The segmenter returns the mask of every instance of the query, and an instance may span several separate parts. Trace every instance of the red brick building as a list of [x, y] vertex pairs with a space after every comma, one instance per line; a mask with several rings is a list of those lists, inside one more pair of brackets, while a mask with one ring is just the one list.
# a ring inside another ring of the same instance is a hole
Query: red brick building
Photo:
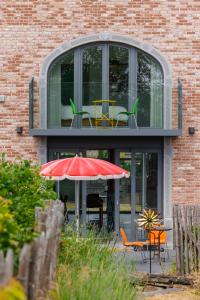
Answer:
[[[151, 207], [156, 209], [163, 215], [166, 224], [171, 224], [171, 203], [200, 203], [200, 185], [198, 179], [200, 164], [199, 135], [200, 87], [199, 79], [200, 69], [200, 34], [200, 5], [197, 0], [185, 1], [90, 0], [51, 0], [9, 1], [1, 0], [0, 8], [0, 152], [6, 152], [8, 159], [24, 158], [42, 162], [56, 158], [71, 156], [77, 153], [86, 156], [101, 157], [119, 164], [131, 171], [131, 179], [127, 181], [82, 184], [82, 218], [88, 222], [99, 222], [98, 208], [87, 208], [87, 194], [99, 194], [104, 207], [103, 226], [118, 229], [122, 223], [128, 231], [134, 228], [134, 220], [143, 207]], [[74, 210], [73, 183], [61, 182], [58, 187], [61, 197], [67, 201], [69, 212]], [[73, 99], [77, 111], [86, 111], [87, 114], [74, 114], [69, 99]], [[134, 112], [133, 107], [137, 96], [139, 100]]]

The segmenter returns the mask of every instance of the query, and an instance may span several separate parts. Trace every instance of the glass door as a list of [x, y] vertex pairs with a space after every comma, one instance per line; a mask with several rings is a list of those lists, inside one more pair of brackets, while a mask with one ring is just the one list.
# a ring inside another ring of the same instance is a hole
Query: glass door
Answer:
[[158, 153], [136, 153], [135, 155], [136, 169], [136, 205], [135, 209], [136, 213], [138, 213], [142, 212], [142, 210], [146, 208], [150, 208], [160, 212], [160, 207], [158, 207]]
[[151, 208], [157, 211], [161, 214], [162, 210], [161, 195], [161, 186], [162, 182], [161, 173], [161, 153], [153, 152], [138, 152], [133, 150], [131, 151], [120, 151], [119, 156], [119, 160], [121, 167], [129, 171], [131, 175], [128, 179], [124, 178], [120, 180], [120, 202], [119, 206], [120, 216], [120, 226], [122, 226], [126, 232], [128, 239], [140, 239], [145, 238], [143, 230], [137, 230], [137, 219], [139, 218], [139, 214], [145, 209]]
[[[136, 222], [144, 208], [151, 208], [157, 211], [162, 215], [162, 151], [138, 151], [134, 149], [130, 150], [101, 150], [93, 149], [89, 150], [73, 149], [64, 151], [50, 151], [49, 156], [49, 160], [62, 158], [73, 157], [77, 154], [87, 157], [100, 158], [115, 163], [130, 172], [130, 177], [117, 180], [108, 180], [82, 181], [80, 188], [80, 212], [82, 224], [86, 225], [87, 228], [93, 227], [106, 231], [118, 230], [121, 225], [127, 233], [128, 239], [132, 240], [140, 238], [144, 238], [143, 232], [137, 230]], [[75, 212], [75, 186], [74, 181], [64, 180], [56, 183], [56, 189], [60, 199], [64, 202], [67, 213], [68, 222], [73, 223]]]
[[[89, 181], [80, 181], [80, 208], [81, 222], [83, 226], [89, 229], [93, 229], [102, 230], [106, 232], [112, 231], [114, 228], [114, 180], [93, 180]], [[59, 199], [64, 202], [67, 222], [73, 225], [75, 213], [75, 182], [72, 180], [66, 180], [55, 182], [55, 188], [57, 192]], [[77, 154], [80, 156], [86, 157], [97, 158], [114, 162], [114, 155], [112, 150], [89, 150], [81, 149], [69, 150], [63, 151], [49, 151], [49, 161], [51, 160], [67, 158], [73, 157]]]
[[[124, 178], [120, 179], [120, 200], [119, 204], [120, 212], [120, 224], [124, 229], [126, 233], [129, 240], [131, 239], [132, 233], [132, 225], [131, 210], [132, 206], [131, 201], [131, 184], [132, 176], [128, 177], [130, 178]], [[131, 173], [132, 165], [132, 157], [131, 152], [120, 152], [119, 157], [120, 155], [120, 166]]]
[[[94, 180], [85, 182], [85, 187], [86, 207], [85, 206], [86, 213], [83, 206], [83, 214], [85, 213], [86, 228], [90, 229], [101, 230], [105, 232], [109, 232], [109, 231], [113, 230], [114, 222], [114, 189], [113, 180]], [[110, 161], [112, 160], [112, 151], [106, 150], [85, 150], [85, 156], [87, 157], [96, 158], [105, 160]]]

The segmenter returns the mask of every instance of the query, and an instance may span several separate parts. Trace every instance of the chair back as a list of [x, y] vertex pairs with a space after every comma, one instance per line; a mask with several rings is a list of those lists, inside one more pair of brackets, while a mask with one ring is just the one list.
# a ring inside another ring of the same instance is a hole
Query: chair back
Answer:
[[161, 232], [159, 231], [154, 230], [150, 232], [148, 236], [148, 238], [152, 245], [153, 244], [158, 244], [159, 242], [159, 238], [160, 240], [160, 244], [165, 244], [167, 241], [167, 235], [166, 231]]
[[136, 98], [133, 105], [132, 112], [135, 116], [137, 113], [139, 99], [137, 96]]
[[74, 103], [72, 99], [70, 98], [69, 98], [71, 109], [73, 114], [77, 113], [76, 112], [76, 108]]
[[87, 197], [87, 208], [103, 208], [103, 201], [100, 197], [99, 194], [95, 193], [91, 193], [93, 194], [88, 194]]
[[121, 226], [120, 228], [120, 233], [122, 238], [122, 242], [124, 246], [127, 242], [128, 242], [126, 234], [123, 228]]

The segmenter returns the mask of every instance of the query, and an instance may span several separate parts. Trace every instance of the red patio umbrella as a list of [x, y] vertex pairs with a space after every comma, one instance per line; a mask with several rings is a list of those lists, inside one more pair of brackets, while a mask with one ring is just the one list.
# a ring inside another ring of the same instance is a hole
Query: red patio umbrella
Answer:
[[48, 179], [55, 180], [65, 180], [63, 179], [75, 180], [75, 197], [76, 209], [77, 225], [77, 229], [79, 226], [79, 188], [80, 180], [96, 180], [101, 179], [105, 180], [110, 179], [119, 179], [125, 177], [129, 178], [130, 174], [125, 170], [116, 165], [104, 160], [91, 158], [86, 158], [75, 156], [75, 157], [63, 159], [54, 160], [44, 164], [41, 168], [40, 174]]

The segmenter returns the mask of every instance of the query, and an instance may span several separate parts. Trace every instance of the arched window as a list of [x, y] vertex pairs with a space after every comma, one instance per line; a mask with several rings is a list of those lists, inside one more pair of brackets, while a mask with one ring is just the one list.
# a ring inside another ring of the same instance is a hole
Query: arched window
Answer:
[[[48, 89], [47, 98], [48, 120], [48, 128], [75, 127], [75, 128], [84, 127], [95, 128], [100, 126], [105, 127], [111, 126], [113, 128], [119, 127], [128, 128], [140, 127], [153, 128], [163, 128], [163, 74], [161, 66], [152, 56], [136, 48], [122, 44], [112, 43], [94, 43], [75, 48], [57, 58], [51, 65], [48, 71]], [[127, 115], [126, 112], [132, 112], [133, 106], [137, 96], [139, 100], [136, 113], [136, 121], [131, 115]], [[70, 102], [70, 97], [75, 105], [76, 111], [84, 111], [88, 113], [74, 116]], [[90, 118], [93, 126], [90, 125]], [[104, 118], [101, 119], [103, 113]]]

